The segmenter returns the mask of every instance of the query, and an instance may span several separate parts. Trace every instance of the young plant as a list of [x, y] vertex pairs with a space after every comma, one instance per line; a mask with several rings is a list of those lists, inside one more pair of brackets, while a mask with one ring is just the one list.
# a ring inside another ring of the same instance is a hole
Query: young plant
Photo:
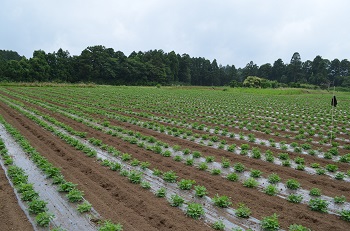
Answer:
[[180, 196], [176, 194], [175, 194], [171, 196], [169, 201], [170, 205], [174, 207], [178, 207], [182, 205], [184, 203], [184, 199]]
[[256, 170], [252, 169], [251, 170], [250, 176], [254, 178], [259, 178], [261, 176], [262, 172], [260, 170]]
[[151, 186], [150, 182], [144, 181], [141, 182], [141, 187], [145, 189], [150, 189], [151, 187]]
[[268, 178], [268, 182], [272, 184], [276, 184], [280, 182], [281, 180], [281, 178], [277, 175], [279, 174], [273, 173], [269, 175]]
[[229, 180], [232, 181], [238, 181], [238, 175], [236, 173], [232, 172], [230, 173], [225, 177]]
[[47, 206], [46, 208], [47, 202], [44, 201], [36, 198], [32, 200], [33, 201], [28, 202], [28, 211], [33, 214], [39, 214], [39, 213], [47, 211]]
[[264, 191], [267, 195], [273, 196], [277, 194], [278, 192], [278, 190], [276, 186], [272, 184], [271, 184], [267, 186]]
[[46, 212], [41, 212], [43, 213], [39, 213], [35, 218], [36, 223], [40, 226], [43, 227], [48, 227], [51, 221], [54, 217], [54, 215], [50, 213]]
[[228, 168], [230, 166], [230, 162], [229, 159], [223, 157], [222, 160], [221, 166], [224, 168]]
[[335, 196], [334, 199], [334, 203], [341, 204], [345, 203], [346, 201], [346, 199], [344, 195], [340, 196]]
[[206, 162], [202, 162], [198, 165], [198, 169], [204, 171], [208, 169], [208, 164]]
[[258, 180], [257, 182], [254, 178], [250, 177], [251, 178], [246, 179], [243, 183], [244, 186], [250, 188], [255, 188], [259, 185]]
[[70, 190], [66, 196], [68, 198], [69, 202], [78, 202], [83, 200], [84, 193], [81, 191], [77, 189], [72, 189], [71, 192]]
[[288, 189], [296, 190], [296, 189], [300, 188], [300, 184], [297, 180], [293, 179], [289, 179], [288, 181], [287, 179], [286, 185]]
[[121, 231], [123, 230], [123, 226], [120, 224], [119, 223], [115, 224], [108, 220], [104, 220], [106, 221], [99, 223], [100, 225], [101, 226], [97, 229], [100, 231]]
[[350, 210], [346, 210], [344, 209], [340, 211], [340, 215], [341, 219], [346, 221], [350, 222]]
[[321, 198], [317, 198], [315, 199], [311, 199], [309, 202], [309, 206], [311, 210], [316, 211], [322, 212], [326, 213], [327, 212], [327, 208], [329, 203], [325, 200], [319, 199]]
[[244, 165], [240, 163], [236, 163], [235, 165], [234, 163], [234, 167], [235, 171], [239, 172], [243, 172], [245, 170], [245, 166]]
[[221, 170], [219, 169], [214, 168], [214, 169], [211, 170], [211, 174], [214, 175], [220, 175], [221, 174]]
[[251, 215], [251, 211], [250, 208], [245, 205], [246, 204], [241, 203], [237, 205], [239, 206], [238, 207], [235, 212], [235, 215], [241, 218], [247, 218]]
[[143, 176], [142, 172], [134, 171], [136, 170], [131, 170], [129, 173], [128, 178], [130, 182], [136, 184], [140, 184], [142, 179], [142, 174]]
[[261, 222], [261, 226], [263, 229], [264, 230], [273, 231], [278, 230], [280, 226], [279, 225], [278, 218], [277, 214], [274, 213], [274, 214], [270, 216], [264, 217], [263, 218]]
[[206, 155], [205, 160], [207, 163], [211, 163], [215, 161], [215, 157], [213, 156], [207, 156]]
[[177, 174], [176, 173], [172, 171], [167, 171], [169, 172], [164, 172], [163, 175], [163, 180], [170, 183], [175, 183], [177, 178], [179, 177], [175, 175]]
[[155, 195], [158, 197], [162, 197], [161, 198], [166, 196], [166, 189], [164, 188], [160, 188], [160, 189], [156, 191]]
[[291, 194], [287, 197], [287, 201], [291, 202], [292, 203], [301, 203], [301, 202], [303, 198], [303, 196], [301, 195], [295, 194]]
[[91, 211], [92, 206], [89, 202], [85, 201], [84, 202], [78, 205], [77, 206], [77, 210], [81, 213], [87, 212]]
[[212, 224], [212, 228], [215, 230], [224, 230], [225, 228], [225, 226], [223, 222], [221, 221], [217, 221]]
[[200, 198], [208, 194], [207, 190], [204, 186], [196, 185], [195, 187], [194, 185], [195, 195], [195, 196], [200, 197]]
[[321, 190], [317, 188], [312, 188], [309, 193], [309, 195], [314, 196], [321, 196]]
[[293, 224], [289, 226], [289, 231], [311, 231], [310, 229], [301, 225]]
[[190, 190], [192, 187], [196, 182], [193, 180], [186, 179], [182, 179], [179, 183], [178, 181], [179, 188], [183, 190]]
[[199, 219], [203, 214], [204, 216], [204, 210], [202, 205], [197, 203], [189, 203], [187, 207], [186, 214], [188, 216], [194, 219]]
[[233, 203], [229, 200], [231, 199], [227, 196], [220, 196], [217, 194], [212, 198], [214, 199], [212, 199], [215, 205], [222, 208], [226, 208], [230, 206]]

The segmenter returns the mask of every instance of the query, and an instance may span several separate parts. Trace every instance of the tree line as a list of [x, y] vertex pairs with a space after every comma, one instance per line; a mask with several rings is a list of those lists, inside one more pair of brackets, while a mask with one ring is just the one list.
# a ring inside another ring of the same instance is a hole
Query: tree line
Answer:
[[301, 84], [310, 84], [318, 86], [333, 86], [350, 87], [350, 62], [346, 59], [341, 60], [337, 59], [332, 60], [324, 59], [320, 56], [316, 56], [313, 60], [302, 61], [299, 53], [295, 51], [289, 63], [284, 63], [280, 58], [272, 64], [268, 63], [259, 66], [252, 61], [242, 68], [237, 68], [233, 65], [222, 66], [218, 64], [216, 58], [212, 61], [202, 57], [192, 57], [187, 54], [177, 54], [173, 51], [167, 53], [162, 50], [152, 50], [144, 52], [132, 52], [128, 57], [121, 51], [115, 51], [111, 48], [107, 48], [101, 45], [86, 47], [79, 56], [71, 56], [69, 52], [60, 49], [56, 52], [48, 53], [42, 50], [33, 51], [33, 57], [28, 59], [14, 51], [0, 50], [0, 81], [19, 82], [65, 82], [69, 83], [86, 82], [91, 82], [99, 84], [126, 85], [153, 85], [157, 84], [168, 85], [177, 84], [203, 86], [222, 86], [226, 85], [237, 86], [242, 86], [247, 77], [256, 77], [273, 83], [277, 83], [288, 86], [297, 86]]

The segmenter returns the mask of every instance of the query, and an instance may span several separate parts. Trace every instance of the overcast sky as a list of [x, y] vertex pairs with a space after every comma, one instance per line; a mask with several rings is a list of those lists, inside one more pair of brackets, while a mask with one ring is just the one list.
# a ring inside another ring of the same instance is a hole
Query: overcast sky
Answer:
[[312, 60], [318, 55], [331, 60], [335, 58], [342, 59], [350, 59], [350, 0], [344, 0], [122, 0], [1, 0], [0, 9], [0, 49], [17, 51], [21, 55], [31, 58], [34, 50], [41, 49], [48, 53], [56, 51], [60, 48], [69, 51], [71, 55], [79, 55], [87, 46], [100, 45], [122, 51], [128, 56], [132, 51], [147, 51], [153, 49], [161, 49], [165, 52], [174, 51], [181, 54], [186, 53], [193, 57], [204, 57], [212, 61], [215, 58], [219, 64], [243, 67], [251, 61], [259, 65], [275, 62], [280, 57], [285, 63], [289, 63], [294, 52], [299, 52], [303, 61]]

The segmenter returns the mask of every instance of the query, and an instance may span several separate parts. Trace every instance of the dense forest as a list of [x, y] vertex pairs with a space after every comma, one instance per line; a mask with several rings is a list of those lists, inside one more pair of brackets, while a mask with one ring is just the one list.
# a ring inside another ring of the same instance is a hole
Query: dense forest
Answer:
[[173, 51], [166, 53], [162, 50], [152, 50], [144, 52], [132, 52], [128, 57], [122, 52], [99, 45], [87, 47], [77, 56], [71, 56], [69, 52], [60, 49], [56, 52], [48, 53], [42, 50], [33, 51], [33, 57], [28, 59], [14, 51], [0, 50], [0, 81], [17, 82], [65, 82], [69, 83], [86, 82], [91, 82], [99, 84], [126, 85], [153, 85], [157, 84], [168, 85], [177, 84], [203, 86], [221, 86], [225, 85], [238, 86], [251, 86], [245, 80], [254, 81], [254, 78], [265, 81], [265, 86], [298, 86], [307, 84], [324, 87], [331, 86], [350, 87], [350, 63], [347, 59], [341, 60], [336, 59], [332, 60], [324, 59], [320, 56], [316, 56], [313, 60], [302, 61], [298, 51], [293, 54], [289, 63], [284, 63], [280, 58], [272, 64], [268, 63], [259, 66], [252, 61], [242, 68], [237, 68], [233, 65], [219, 66], [215, 58], [213, 61], [200, 57], [191, 57], [187, 54], [177, 54]]

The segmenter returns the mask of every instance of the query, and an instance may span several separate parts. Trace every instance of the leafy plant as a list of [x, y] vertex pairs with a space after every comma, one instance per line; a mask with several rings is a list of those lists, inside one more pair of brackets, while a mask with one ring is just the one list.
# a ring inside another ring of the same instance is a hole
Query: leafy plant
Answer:
[[201, 157], [201, 153], [198, 151], [194, 151], [192, 154], [193, 159], [194, 158], [197, 158]]
[[177, 180], [178, 176], [176, 176], [176, 173], [172, 171], [167, 171], [169, 172], [164, 172], [163, 175], [163, 180], [167, 182], [172, 183], [176, 182], [176, 178]]
[[244, 186], [250, 188], [255, 188], [259, 185], [258, 180], [257, 182], [254, 178], [250, 177], [251, 178], [246, 179], [243, 183]]
[[75, 202], [82, 201], [83, 199], [84, 193], [81, 191], [77, 189], [72, 189], [71, 192], [70, 190], [66, 196], [70, 202]]
[[220, 196], [217, 194], [212, 198], [214, 199], [212, 199], [215, 205], [222, 208], [226, 208], [230, 206], [233, 203], [229, 200], [231, 199], [227, 196]]
[[297, 180], [293, 179], [289, 179], [288, 181], [287, 179], [286, 185], [288, 189], [296, 190], [296, 189], [300, 188], [300, 184]]
[[156, 191], [155, 195], [158, 197], [165, 197], [166, 195], [166, 189], [164, 188], [160, 188], [160, 189]]
[[144, 181], [141, 182], [141, 187], [145, 189], [150, 189], [151, 187], [151, 186], [150, 182]]
[[270, 216], [264, 217], [263, 218], [261, 222], [261, 226], [263, 229], [264, 230], [273, 231], [278, 230], [280, 226], [279, 227], [278, 217], [276, 213], [274, 213], [274, 214]]
[[204, 171], [208, 169], [208, 164], [206, 162], [202, 162], [198, 165], [198, 169], [201, 170], [203, 170]]
[[224, 230], [225, 228], [225, 226], [223, 222], [221, 221], [217, 221], [212, 224], [212, 228], [215, 230]]
[[236, 163], [235, 165], [234, 163], [234, 167], [235, 171], [239, 172], [243, 172], [245, 170], [245, 166], [244, 165], [240, 163]]
[[180, 206], [184, 203], [184, 199], [180, 196], [176, 194], [175, 194], [171, 196], [169, 201], [171, 206], [175, 207], [179, 207]]
[[327, 171], [332, 172], [334, 172], [338, 170], [338, 166], [331, 164], [327, 164], [325, 167]]
[[192, 166], [194, 162], [194, 159], [192, 158], [187, 158], [185, 163], [187, 164], [185, 165]]
[[134, 171], [136, 170], [131, 170], [129, 173], [128, 178], [131, 183], [137, 184], [141, 183], [142, 177], [142, 172]]
[[203, 214], [204, 216], [204, 210], [202, 205], [197, 203], [189, 203], [186, 211], [186, 215], [194, 219], [199, 219]]
[[44, 201], [37, 198], [33, 199], [32, 201], [28, 202], [28, 211], [33, 214], [38, 214], [42, 212], [45, 212], [47, 209], [46, 204], [47, 206], [47, 202]]
[[279, 174], [273, 173], [269, 175], [268, 178], [268, 182], [272, 184], [276, 184], [281, 181], [281, 178], [277, 175]]
[[259, 178], [261, 176], [262, 172], [260, 170], [256, 170], [252, 169], [251, 170], [250, 176], [255, 178]]
[[195, 185], [197, 186], [194, 186], [195, 194], [197, 197], [202, 197], [208, 194], [207, 189], [203, 186], [199, 185]]
[[221, 170], [219, 169], [214, 168], [211, 170], [211, 174], [214, 175], [220, 175], [221, 174]]
[[40, 226], [44, 227], [48, 227], [50, 223], [50, 222], [54, 217], [54, 215], [50, 213], [46, 212], [41, 212], [43, 213], [39, 213], [35, 218], [36, 223]]
[[271, 184], [267, 186], [264, 191], [266, 194], [272, 196], [277, 194], [278, 192], [278, 190], [276, 186]]
[[341, 212], [340, 210], [340, 215], [341, 219], [345, 220], [346, 221], [350, 221], [350, 210], [345, 210], [344, 208]]
[[321, 196], [321, 190], [317, 188], [312, 188], [309, 193], [309, 195], [314, 196]]
[[345, 203], [346, 199], [344, 195], [340, 196], [335, 196], [334, 199], [334, 203], [341, 204]]
[[206, 162], [209, 163], [213, 162], [215, 159], [215, 157], [213, 156], [206, 156], [205, 159]]
[[100, 227], [97, 229], [100, 231], [121, 231], [123, 230], [123, 226], [120, 224], [119, 223], [115, 224], [108, 220], [106, 220], [100, 223]]
[[92, 206], [89, 202], [85, 201], [84, 202], [78, 205], [77, 204], [77, 209], [80, 213], [89, 212], [91, 210]]
[[178, 181], [179, 188], [183, 190], [190, 190], [192, 188], [193, 184], [197, 183], [193, 180], [186, 179], [182, 179], [179, 183]]
[[319, 198], [315, 198], [317, 199], [312, 199], [309, 201], [309, 205], [310, 209], [314, 211], [327, 212], [327, 208], [329, 203], [326, 201]]
[[311, 231], [310, 229], [301, 225], [293, 224], [289, 226], [289, 231]]
[[153, 171], [153, 175], [158, 176], [162, 175], [162, 171], [158, 169], [154, 168]]
[[225, 177], [229, 180], [232, 181], [238, 181], [238, 175], [236, 173], [232, 172], [230, 173]]
[[299, 203], [303, 200], [303, 196], [302, 195], [294, 194], [290, 194], [287, 198], [288, 201], [292, 203]]
[[238, 207], [235, 212], [235, 215], [242, 218], [247, 218], [251, 215], [251, 211], [249, 207], [248, 207], [244, 204], [243, 203], [239, 203], [238, 206]]

